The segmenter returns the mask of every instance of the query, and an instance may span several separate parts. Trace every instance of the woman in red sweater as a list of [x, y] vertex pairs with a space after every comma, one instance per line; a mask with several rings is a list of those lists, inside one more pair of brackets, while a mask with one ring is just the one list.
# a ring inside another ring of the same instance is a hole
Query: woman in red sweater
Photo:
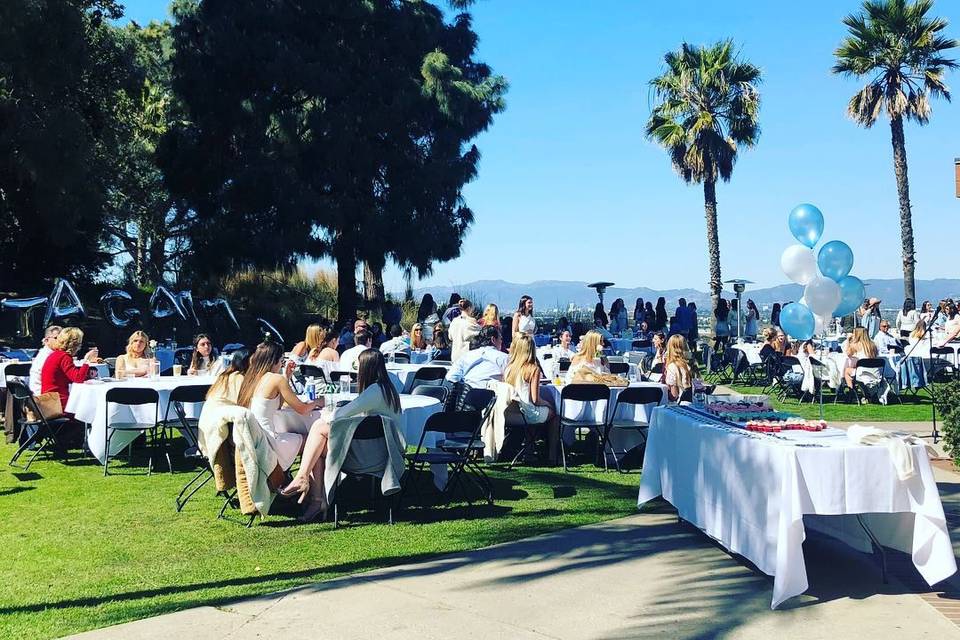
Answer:
[[59, 394], [62, 408], [66, 407], [71, 383], [82, 383], [90, 377], [89, 362], [95, 362], [98, 356], [96, 348], [90, 350], [85, 356], [85, 361], [79, 368], [74, 364], [74, 357], [83, 342], [83, 333], [80, 329], [73, 327], [67, 327], [62, 330], [53, 351], [47, 358], [43, 366], [41, 376], [41, 393], [54, 391]]

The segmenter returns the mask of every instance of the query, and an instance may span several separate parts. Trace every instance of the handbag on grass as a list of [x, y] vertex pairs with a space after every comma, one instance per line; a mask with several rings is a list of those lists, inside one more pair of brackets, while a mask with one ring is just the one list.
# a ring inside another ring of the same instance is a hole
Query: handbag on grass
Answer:
[[[50, 420], [62, 417], [64, 415], [59, 394], [55, 390], [32, 397], [35, 403], [41, 413], [43, 418], [49, 421]], [[32, 407], [26, 406], [26, 414], [27, 420], [33, 422], [40, 421], [41, 417], [34, 414]]]

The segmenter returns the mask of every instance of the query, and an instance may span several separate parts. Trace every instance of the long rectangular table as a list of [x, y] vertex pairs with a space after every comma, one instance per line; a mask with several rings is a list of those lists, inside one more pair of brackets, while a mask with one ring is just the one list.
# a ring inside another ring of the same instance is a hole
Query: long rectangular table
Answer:
[[[771, 609], [808, 588], [802, 545], [805, 538], [804, 515], [862, 517], [880, 544], [909, 553], [920, 573], [931, 586], [955, 573], [957, 568], [940, 498], [924, 446], [909, 447], [917, 474], [901, 482], [886, 447], [858, 445], [848, 439], [845, 432], [834, 428], [821, 432], [783, 432], [776, 434], [754, 434], [682, 407], [660, 407], [654, 410], [648, 437], [638, 499], [638, 507], [660, 495], [677, 508], [678, 514], [734, 553], [744, 556], [763, 572], [774, 577]], [[833, 530], [853, 535], [856, 530], [855, 526], [833, 526]], [[862, 549], [863, 541], [843, 539]]]

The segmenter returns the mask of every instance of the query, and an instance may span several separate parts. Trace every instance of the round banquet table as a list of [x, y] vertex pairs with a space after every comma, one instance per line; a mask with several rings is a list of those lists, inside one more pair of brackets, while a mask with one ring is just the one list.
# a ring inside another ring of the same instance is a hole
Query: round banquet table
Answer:
[[[152, 423], [156, 417], [161, 420], [165, 417], [171, 391], [181, 386], [212, 384], [215, 378], [211, 376], [165, 376], [158, 379], [134, 379], [106, 382], [94, 380], [72, 385], [65, 411], [74, 414], [77, 420], [88, 424], [87, 446], [96, 459], [103, 462], [108, 422], [139, 422]], [[157, 390], [159, 398], [159, 408], [152, 404], [133, 406], [111, 404], [108, 417], [105, 398], [108, 390], [117, 387]], [[122, 431], [111, 434], [110, 456], [116, 455], [138, 436], [139, 432]], [[187, 417], [199, 417], [202, 403], [183, 405]]]
[[[441, 412], [443, 408], [441, 404], [437, 399], [427, 396], [400, 394], [402, 421], [399, 426], [407, 445], [417, 446], [427, 420], [431, 415]], [[285, 407], [281, 412], [287, 416], [295, 416], [300, 422], [295, 424], [295, 428], [287, 430], [294, 431], [306, 435], [311, 425], [317, 420], [326, 417], [324, 408], [305, 415], [298, 414], [289, 407]], [[323, 395], [326, 405], [331, 407], [338, 402], [351, 400], [357, 397], [357, 393], [335, 393]], [[425, 446], [434, 446], [440, 435], [435, 433], [424, 439]], [[295, 422], [293, 418], [288, 419]]]
[[[612, 418], [619, 420], [632, 420], [645, 423], [649, 422], [654, 407], [666, 405], [669, 400], [666, 385], [650, 382], [632, 382], [629, 387], [653, 387], [661, 390], [661, 397], [659, 403], [646, 405], [625, 405], [618, 408], [616, 416], [612, 416], [617, 398], [624, 387], [609, 387], [609, 401], [580, 402], [568, 401], [562, 417], [568, 420], [588, 421], [593, 422], [608, 421]], [[645, 438], [637, 430], [613, 429], [611, 433], [611, 445], [616, 452], [627, 451], [641, 444]], [[540, 390], [542, 398], [553, 405], [555, 410], [559, 415], [561, 408], [561, 391], [563, 387], [551, 383], [541, 385]], [[575, 432], [574, 428], [565, 428], [563, 435], [565, 442], [570, 443], [574, 440]]]

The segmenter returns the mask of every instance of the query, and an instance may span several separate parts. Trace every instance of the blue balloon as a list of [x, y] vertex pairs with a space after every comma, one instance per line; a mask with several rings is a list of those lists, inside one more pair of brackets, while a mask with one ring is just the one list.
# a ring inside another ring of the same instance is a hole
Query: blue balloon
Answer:
[[865, 297], [865, 288], [863, 282], [858, 278], [854, 276], [846, 276], [837, 282], [841, 292], [841, 302], [833, 313], [834, 316], [841, 317], [853, 313], [862, 303]]
[[794, 208], [789, 215], [788, 222], [790, 231], [797, 241], [810, 248], [814, 247], [821, 237], [824, 229], [824, 220], [823, 215], [818, 208], [810, 204], [801, 204]]
[[805, 306], [799, 303], [789, 303], [781, 309], [780, 324], [781, 328], [789, 335], [798, 340], [806, 340], [812, 338], [815, 333], [816, 325], [816, 321], [812, 312]]
[[827, 243], [820, 249], [817, 260], [820, 271], [823, 276], [831, 279], [838, 283], [849, 274], [852, 269], [854, 261], [853, 252], [847, 244], [841, 241], [835, 240]]

